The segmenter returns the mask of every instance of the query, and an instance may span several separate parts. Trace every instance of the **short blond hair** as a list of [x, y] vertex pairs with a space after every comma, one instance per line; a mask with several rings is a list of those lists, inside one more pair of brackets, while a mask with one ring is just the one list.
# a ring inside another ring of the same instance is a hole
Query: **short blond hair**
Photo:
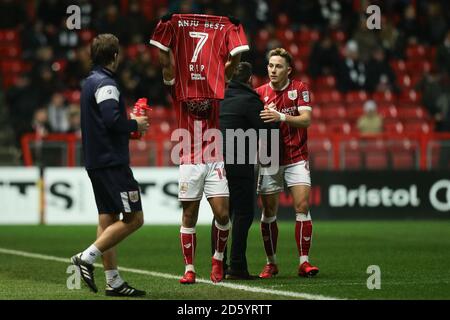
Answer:
[[279, 56], [283, 57], [289, 66], [293, 65], [292, 64], [292, 60], [293, 60], [291, 55], [288, 51], [283, 48], [276, 48], [269, 51], [268, 56], [268, 60], [273, 56]]

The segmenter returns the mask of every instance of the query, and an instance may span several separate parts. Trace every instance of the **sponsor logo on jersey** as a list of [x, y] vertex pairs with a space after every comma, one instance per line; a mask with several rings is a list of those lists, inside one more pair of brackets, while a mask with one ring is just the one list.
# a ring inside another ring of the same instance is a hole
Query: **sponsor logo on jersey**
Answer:
[[179, 190], [181, 194], [183, 194], [187, 192], [188, 190], [188, 182], [180, 182], [179, 185]]

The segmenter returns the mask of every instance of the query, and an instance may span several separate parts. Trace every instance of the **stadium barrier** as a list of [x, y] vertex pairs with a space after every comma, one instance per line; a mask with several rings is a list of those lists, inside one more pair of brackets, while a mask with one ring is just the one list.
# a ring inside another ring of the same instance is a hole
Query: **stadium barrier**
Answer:
[[[403, 219], [426, 218], [431, 219], [450, 218], [450, 175], [435, 171], [382, 171], [374, 172], [365, 171], [351, 172], [313, 171], [312, 176], [312, 185], [310, 205], [314, 219]], [[85, 170], [81, 168], [45, 168], [41, 170], [36, 167], [0, 167], [0, 196], [3, 201], [0, 213], [0, 224], [97, 224], [96, 207], [91, 185]], [[178, 183], [178, 169], [174, 167], [133, 168], [135, 176], [140, 184], [146, 224], [179, 224], [181, 220], [181, 208], [177, 199]], [[293, 220], [294, 216], [291, 196], [286, 192], [280, 195], [279, 218]], [[204, 198], [200, 205], [199, 224], [210, 224], [212, 215], [207, 201]], [[259, 219], [260, 209], [255, 214], [255, 218]]]
[[[408, 134], [399, 134], [387, 133], [371, 135], [351, 134], [338, 134], [310, 134], [308, 140], [308, 147], [310, 151], [310, 162], [313, 170], [432, 170], [443, 168], [450, 170], [450, 133]], [[23, 135], [21, 140], [23, 156], [25, 166], [61, 166], [74, 167], [83, 165], [80, 136], [73, 134], [51, 134], [44, 137], [32, 133]], [[156, 166], [161, 167], [173, 166], [170, 156], [172, 148], [176, 143], [170, 140], [170, 133], [149, 135], [140, 140], [131, 140], [130, 145], [131, 166], [140, 167]], [[444, 161], [440, 161], [445, 157]]]

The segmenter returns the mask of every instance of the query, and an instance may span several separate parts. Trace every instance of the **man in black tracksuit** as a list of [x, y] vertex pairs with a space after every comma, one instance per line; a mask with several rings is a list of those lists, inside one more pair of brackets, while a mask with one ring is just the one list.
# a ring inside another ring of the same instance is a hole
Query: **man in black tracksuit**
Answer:
[[[245, 144], [245, 155], [238, 153], [236, 140], [234, 144], [234, 156], [232, 161], [226, 157], [230, 158], [230, 141], [227, 137], [226, 129], [236, 130], [241, 128], [244, 132], [249, 129], [253, 129], [257, 132], [261, 129], [267, 129], [272, 128], [261, 120], [260, 113], [264, 106], [258, 95], [251, 86], [252, 65], [246, 62], [241, 62], [236, 69], [225, 93], [224, 99], [220, 105], [220, 128], [222, 133], [224, 144], [223, 154], [225, 163], [225, 168], [230, 194], [230, 216], [232, 220], [232, 238], [229, 268], [226, 272], [226, 279], [250, 279], [255, 278], [249, 275], [246, 257], [246, 253], [248, 232], [254, 217], [256, 200], [255, 171], [254, 165], [256, 158], [256, 153], [252, 154], [248, 138]], [[227, 262], [224, 258], [224, 267]]]
[[[86, 170], [91, 181], [99, 216], [96, 241], [83, 251], [71, 257], [72, 263], [78, 267], [82, 278], [93, 292], [98, 292], [94, 279], [94, 263], [98, 257], [102, 257], [106, 280], [106, 296], [143, 296], [145, 292], [132, 287], [120, 277], [117, 266], [116, 245], [129, 235], [138, 229], [143, 223], [143, 216], [139, 186], [129, 166], [129, 137], [131, 132], [136, 131], [143, 132], [148, 129], [148, 117], [134, 117], [127, 119], [125, 104], [114, 77], [118, 66], [119, 42], [113, 34], [99, 34], [93, 41], [91, 45], [91, 57], [94, 67], [90, 74], [84, 81], [81, 93], [81, 116], [82, 144]], [[123, 218], [119, 219], [122, 212]]]

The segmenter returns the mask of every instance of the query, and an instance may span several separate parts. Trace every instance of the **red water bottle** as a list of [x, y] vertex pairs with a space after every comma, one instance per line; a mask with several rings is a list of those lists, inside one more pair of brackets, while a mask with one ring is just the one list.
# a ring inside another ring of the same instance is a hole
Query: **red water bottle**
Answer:
[[[151, 107], [147, 105], [147, 98], [141, 98], [139, 99], [138, 99], [133, 108], [132, 113], [136, 116], [140, 117], [144, 116], [148, 116], [147, 112], [151, 110]], [[142, 137], [142, 133], [138, 131], [133, 131], [135, 132], [131, 132], [130, 137], [132, 139], [139, 139]]]

